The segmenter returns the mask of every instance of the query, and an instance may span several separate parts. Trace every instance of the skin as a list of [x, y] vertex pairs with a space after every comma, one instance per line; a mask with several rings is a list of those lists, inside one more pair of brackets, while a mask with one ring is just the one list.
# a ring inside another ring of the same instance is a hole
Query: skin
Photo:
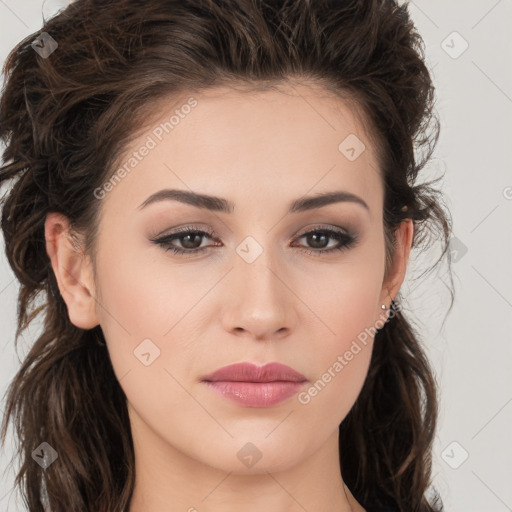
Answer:
[[[196, 511], [248, 511], [363, 511], [341, 479], [338, 448], [338, 427], [353, 406], [366, 378], [373, 345], [373, 335], [357, 355], [307, 404], [300, 403], [296, 395], [268, 408], [247, 408], [215, 394], [200, 381], [203, 376], [223, 366], [245, 360], [260, 365], [275, 361], [287, 364], [307, 377], [306, 391], [349, 349], [359, 333], [387, 319], [387, 310], [404, 280], [413, 234], [412, 220], [404, 221], [398, 230], [394, 264], [388, 277], [384, 275], [385, 253], [382, 217], [384, 190], [371, 140], [348, 104], [316, 86], [303, 84], [280, 91], [244, 92], [219, 87], [195, 95], [198, 105], [145, 158], [99, 202], [102, 209], [94, 280], [93, 261], [75, 248], [66, 234], [69, 227], [66, 217], [52, 213], [46, 218], [47, 251], [72, 323], [86, 330], [101, 324], [117, 378], [127, 397], [136, 459], [136, 485], [129, 512]], [[225, 198], [235, 203], [234, 213], [213, 212], [174, 201], [162, 201], [138, 210], [138, 206], [155, 191], [166, 188], [184, 189]], [[344, 189], [361, 197], [369, 205], [369, 212], [355, 202], [339, 202], [310, 211], [287, 214], [288, 204], [302, 196]], [[173, 240], [174, 247], [212, 247], [191, 257], [177, 256], [149, 239], [191, 225], [196, 229], [212, 229], [216, 236]], [[359, 243], [345, 250], [317, 255], [303, 251], [337, 247], [337, 239], [327, 238], [322, 245], [302, 234], [321, 228], [345, 229], [359, 234]], [[168, 101], [150, 127], [127, 147], [126, 156], [141, 147], [153, 129], [191, 95]], [[160, 355], [147, 367], [134, 356], [134, 350], [147, 337], [160, 349]], [[367, 149], [352, 162], [337, 147], [350, 134], [356, 134]], [[248, 235], [254, 238], [264, 251], [249, 264], [235, 250]], [[249, 442], [256, 446], [262, 458], [250, 468], [241, 463], [236, 453]]]

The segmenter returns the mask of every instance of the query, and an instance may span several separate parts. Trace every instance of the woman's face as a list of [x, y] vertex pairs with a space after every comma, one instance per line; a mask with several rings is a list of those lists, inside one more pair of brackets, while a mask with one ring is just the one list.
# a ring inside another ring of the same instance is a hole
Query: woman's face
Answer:
[[[317, 452], [329, 442], [337, 441], [338, 427], [352, 407], [364, 383], [370, 361], [375, 327], [381, 327], [387, 316], [380, 304], [389, 304], [400, 283], [392, 290], [384, 286], [383, 188], [373, 148], [362, 125], [346, 104], [315, 87], [299, 86], [284, 92], [243, 93], [220, 87], [170, 103], [148, 130], [132, 143], [123, 160], [126, 165], [118, 180], [96, 192], [102, 209], [96, 263], [96, 317], [104, 333], [113, 367], [128, 400], [136, 453], [186, 457], [223, 470], [242, 473], [285, 470]], [[288, 366], [306, 377], [300, 384], [206, 384], [204, 377], [222, 367], [245, 361], [261, 366], [274, 361]], [[312, 208], [307, 198], [342, 192], [349, 195], [347, 200], [327, 201]], [[153, 195], [165, 189], [183, 191], [195, 200], [187, 202]], [[194, 232], [174, 237], [169, 236], [186, 227]], [[176, 254], [171, 247], [188, 252]], [[291, 395], [278, 394], [290, 389]]]

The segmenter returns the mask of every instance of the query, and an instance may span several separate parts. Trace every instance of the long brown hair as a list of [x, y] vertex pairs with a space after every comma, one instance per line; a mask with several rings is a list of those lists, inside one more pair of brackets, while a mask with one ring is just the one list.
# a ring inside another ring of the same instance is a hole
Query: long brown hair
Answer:
[[[10, 183], [9, 192], [3, 195], [1, 223], [8, 261], [20, 283], [16, 339], [42, 313], [44, 326], [9, 387], [2, 429], [3, 444], [10, 419], [14, 422], [21, 468], [15, 479], [30, 512], [43, 512], [48, 502], [52, 512], [117, 512], [128, 508], [134, 486], [134, 453], [125, 396], [115, 376], [100, 325], [87, 331], [76, 327], [70, 321], [45, 249], [44, 226], [46, 214], [53, 211], [65, 214], [75, 232], [85, 236], [84, 250], [93, 254], [100, 205], [93, 193], [115, 171], [118, 157], [159, 101], [185, 91], [198, 91], [218, 85], [241, 85], [260, 90], [292, 79], [316, 81], [362, 110], [377, 147], [381, 174], [385, 184], [384, 219], [387, 270], [393, 259], [394, 232], [404, 219], [414, 219], [413, 247], [425, 250], [440, 239], [444, 248], [434, 267], [447, 255], [452, 223], [432, 182], [416, 184], [418, 173], [431, 158], [441, 128], [434, 110], [434, 87], [425, 61], [424, 44], [409, 16], [407, 4], [386, 0], [78, 0], [44, 23], [42, 30], [25, 38], [10, 53], [4, 67], [6, 81], [1, 98], [0, 131], [5, 147], [0, 175], [0, 185]], [[426, 498], [431, 484], [431, 451], [438, 410], [436, 382], [419, 337], [405, 316], [404, 309], [392, 304], [393, 315], [376, 335], [369, 372], [360, 395], [339, 429], [342, 477], [357, 500], [368, 509], [379, 502], [395, 504], [401, 512], [438, 512], [440, 502]], [[59, 459], [44, 470], [32, 457], [32, 452], [44, 441], [57, 450]], [[42, 55], [30, 44], [45, 31], [59, 44], [52, 54]]]

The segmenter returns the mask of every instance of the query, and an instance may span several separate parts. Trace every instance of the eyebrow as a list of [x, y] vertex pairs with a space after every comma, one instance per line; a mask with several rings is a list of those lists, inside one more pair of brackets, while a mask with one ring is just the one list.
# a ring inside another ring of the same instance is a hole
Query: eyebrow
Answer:
[[[172, 189], [162, 189], [148, 197], [138, 208], [140, 210], [154, 203], [167, 200], [174, 200], [200, 208], [223, 213], [232, 213], [235, 207], [234, 203], [226, 199], [184, 190]], [[371, 211], [366, 202], [360, 197], [352, 193], [345, 191], [335, 191], [302, 198], [292, 201], [289, 205], [288, 213], [296, 213], [314, 209], [340, 202], [352, 202], [363, 206], [366, 210]]]

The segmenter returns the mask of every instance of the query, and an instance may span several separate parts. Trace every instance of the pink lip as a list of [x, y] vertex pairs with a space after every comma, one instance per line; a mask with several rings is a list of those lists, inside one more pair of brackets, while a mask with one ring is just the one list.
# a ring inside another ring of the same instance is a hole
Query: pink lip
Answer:
[[260, 367], [251, 363], [239, 363], [224, 367], [202, 378], [209, 388], [225, 397], [243, 405], [251, 407], [266, 407], [276, 404], [297, 393], [308, 379], [288, 366], [277, 363], [270, 363], [264, 366]]

